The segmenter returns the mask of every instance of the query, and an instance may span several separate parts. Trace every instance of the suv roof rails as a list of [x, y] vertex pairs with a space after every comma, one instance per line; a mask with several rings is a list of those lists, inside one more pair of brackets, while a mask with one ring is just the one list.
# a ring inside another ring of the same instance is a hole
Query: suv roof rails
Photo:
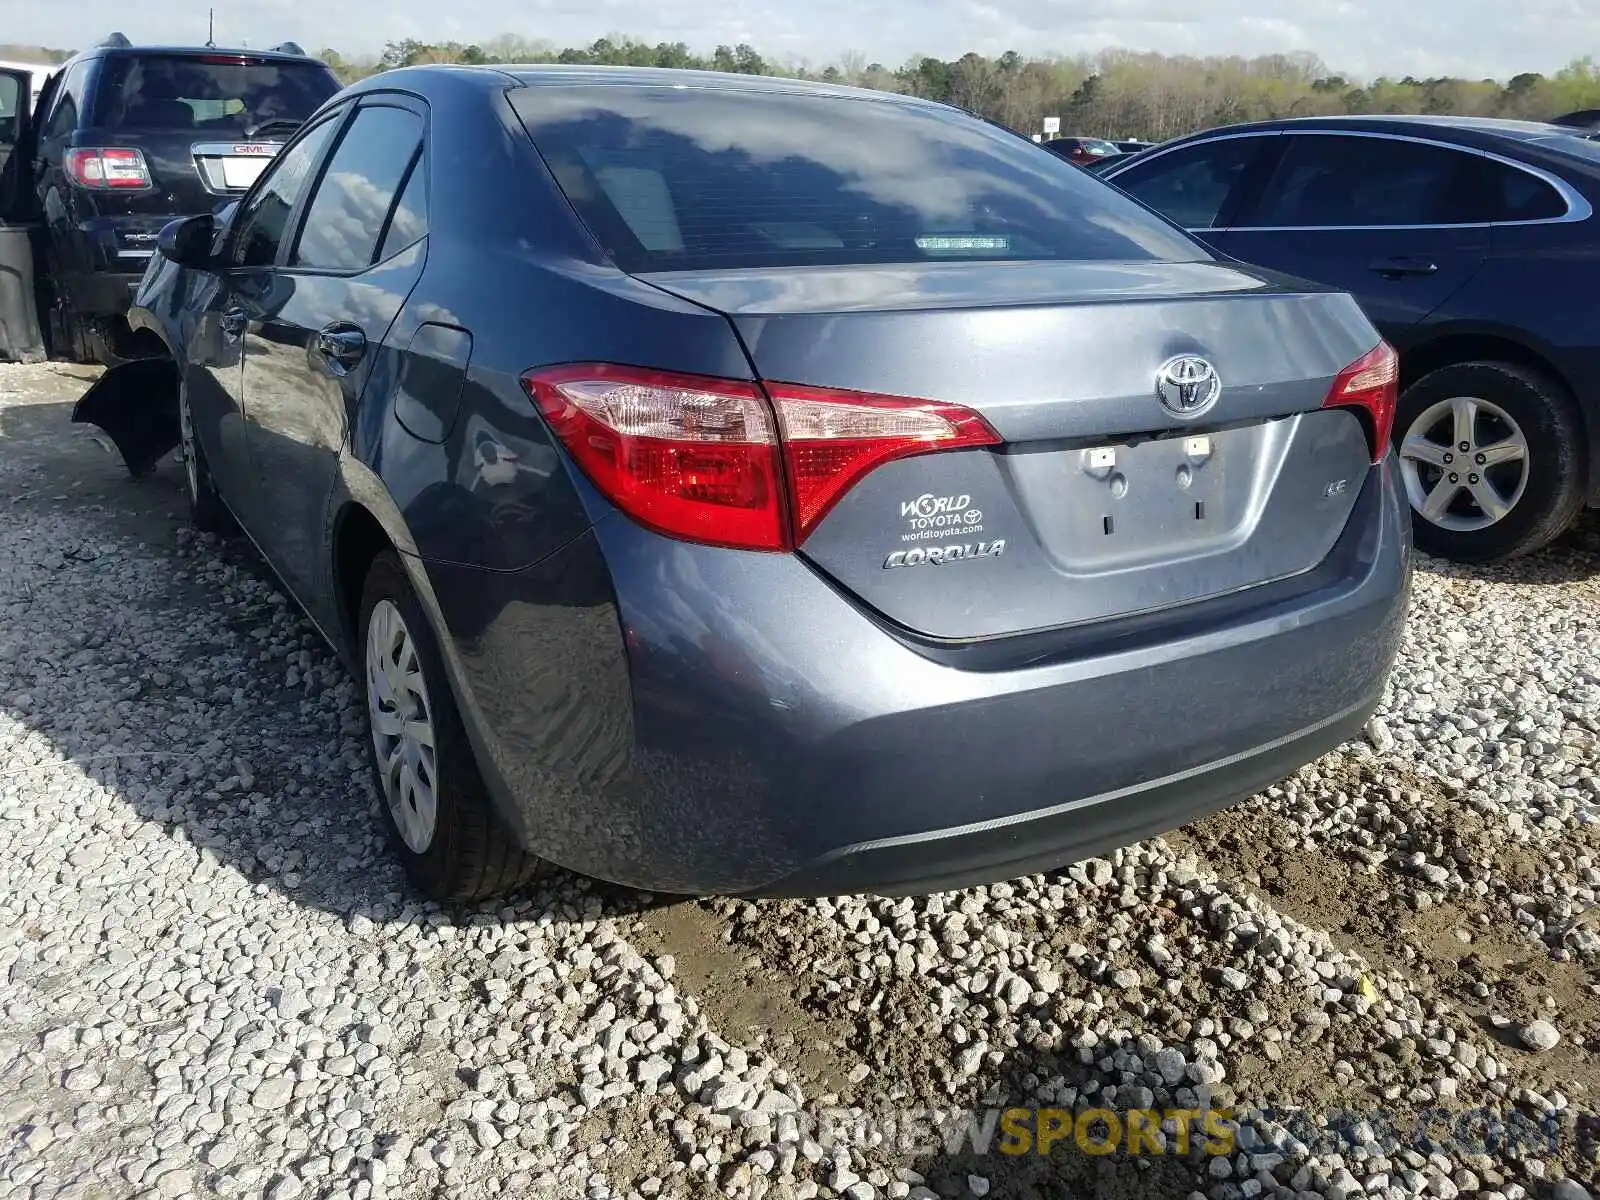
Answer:
[[292, 41], [286, 41], [270, 48], [270, 52], [294, 55], [304, 56], [305, 52], [300, 45]]
[[132, 44], [125, 34], [118, 32], [112, 33], [97, 44], [99, 48], [113, 48], [117, 49], [130, 48]]

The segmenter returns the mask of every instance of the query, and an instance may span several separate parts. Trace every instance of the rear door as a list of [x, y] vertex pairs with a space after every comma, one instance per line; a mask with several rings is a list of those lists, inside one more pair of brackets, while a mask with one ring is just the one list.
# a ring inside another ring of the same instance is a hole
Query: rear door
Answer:
[[1409, 332], [1463, 286], [1483, 265], [1489, 244], [1489, 226], [1470, 221], [1463, 202], [1471, 196], [1475, 155], [1411, 137], [1342, 132], [1293, 132], [1269, 181], [1244, 199], [1229, 228], [1207, 235], [1209, 242], [1235, 258], [1351, 292], [1387, 339], [1403, 348]]
[[247, 306], [244, 377], [248, 436], [263, 520], [258, 541], [292, 589], [310, 604], [317, 595], [326, 558], [326, 506], [352, 417], [382, 342], [423, 269], [427, 212], [427, 169], [423, 149], [425, 110], [407, 99], [380, 96], [363, 102], [338, 140], [298, 218], [298, 231]]

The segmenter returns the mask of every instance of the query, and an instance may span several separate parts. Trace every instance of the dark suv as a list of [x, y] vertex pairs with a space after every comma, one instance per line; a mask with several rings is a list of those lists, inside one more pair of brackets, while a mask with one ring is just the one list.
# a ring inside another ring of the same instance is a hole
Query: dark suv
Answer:
[[119, 33], [66, 62], [46, 84], [12, 169], [24, 172], [7, 192], [24, 211], [6, 213], [7, 218], [35, 223], [34, 253], [42, 323], [52, 356], [79, 361], [112, 361], [123, 354], [127, 333], [125, 311], [162, 227], [174, 218], [211, 211], [243, 193], [293, 132], [342, 86], [329, 67], [289, 43], [268, 51], [134, 46]]

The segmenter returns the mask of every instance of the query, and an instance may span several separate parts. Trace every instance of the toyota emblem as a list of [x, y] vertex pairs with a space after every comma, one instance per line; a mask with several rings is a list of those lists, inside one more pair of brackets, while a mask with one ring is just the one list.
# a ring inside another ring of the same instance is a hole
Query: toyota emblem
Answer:
[[1184, 355], [1172, 358], [1162, 365], [1156, 375], [1156, 394], [1163, 406], [1174, 415], [1186, 418], [1196, 417], [1212, 407], [1221, 393], [1221, 379], [1210, 362], [1201, 357]]

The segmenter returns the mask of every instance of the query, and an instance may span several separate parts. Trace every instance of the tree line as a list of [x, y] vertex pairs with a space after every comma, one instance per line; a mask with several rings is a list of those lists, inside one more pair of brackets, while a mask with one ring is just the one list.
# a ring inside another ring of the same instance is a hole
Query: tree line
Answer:
[[[1541, 120], [1580, 109], [1600, 107], [1600, 64], [1583, 57], [1552, 73], [1522, 73], [1504, 82], [1492, 79], [1383, 77], [1364, 83], [1333, 71], [1314, 53], [1197, 57], [1115, 49], [1077, 57], [1026, 57], [1013, 50], [992, 58], [970, 52], [950, 61], [924, 55], [892, 68], [853, 52], [825, 65], [769, 59], [751, 45], [718, 46], [707, 56], [680, 42], [651, 43], [628, 37], [605, 37], [578, 48], [507, 34], [479, 44], [391, 41], [379, 57], [365, 59], [325, 48], [319, 53], [347, 83], [392, 68], [427, 63], [568, 63], [702, 69], [814, 79], [918, 96], [957, 105], [1024, 133], [1038, 132], [1045, 117], [1060, 117], [1062, 133], [1160, 140], [1216, 125], [1287, 116], [1380, 113], [1451, 114]], [[63, 59], [66, 51], [0, 46], [0, 57]]]
[[952, 61], [921, 55], [894, 69], [854, 53], [824, 66], [770, 60], [750, 45], [718, 46], [707, 56], [680, 42], [649, 43], [632, 38], [602, 38], [584, 47], [558, 47], [552, 43], [506, 35], [482, 44], [393, 42], [376, 61], [349, 60], [329, 49], [322, 55], [349, 81], [394, 67], [433, 62], [488, 63], [547, 62], [692, 68], [817, 79], [918, 96], [957, 105], [1026, 134], [1041, 130], [1044, 117], [1060, 117], [1062, 133], [1160, 140], [1216, 125], [1288, 116], [1376, 113], [1452, 114], [1542, 120], [1579, 109], [1600, 108], [1600, 64], [1583, 57], [1550, 74], [1522, 73], [1504, 82], [1491, 79], [1384, 77], [1361, 83], [1333, 71], [1314, 53], [1197, 57], [1113, 49], [1078, 57], [1026, 57], [1013, 50], [993, 58], [970, 52]]

